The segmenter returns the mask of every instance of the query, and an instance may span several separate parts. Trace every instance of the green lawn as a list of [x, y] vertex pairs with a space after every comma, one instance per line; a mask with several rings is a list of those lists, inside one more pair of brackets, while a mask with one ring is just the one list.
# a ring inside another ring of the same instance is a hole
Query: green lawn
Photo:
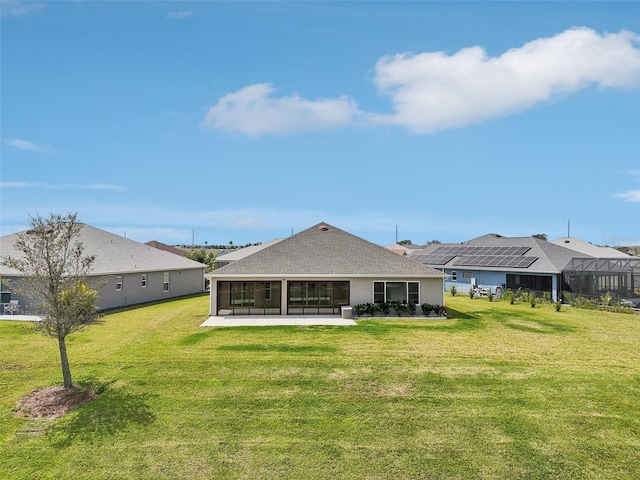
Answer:
[[533, 309], [528, 305], [469, 298], [465, 296], [446, 297], [453, 319], [359, 320], [356, 327], [269, 327], [210, 329], [198, 328], [207, 315], [208, 298], [198, 297], [110, 314], [99, 323], [69, 337], [69, 354], [75, 382], [102, 391], [97, 400], [55, 421], [34, 421], [14, 416], [15, 401], [35, 389], [61, 383], [56, 342], [32, 331], [26, 323], [0, 321], [0, 478], [5, 479], [343, 479], [623, 479], [640, 478], [640, 317], [544, 306]]

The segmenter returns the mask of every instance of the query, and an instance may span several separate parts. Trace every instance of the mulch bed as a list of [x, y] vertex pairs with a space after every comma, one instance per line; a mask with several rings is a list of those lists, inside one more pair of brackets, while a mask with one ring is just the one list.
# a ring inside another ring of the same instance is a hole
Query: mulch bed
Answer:
[[97, 397], [93, 390], [76, 386], [70, 388], [66, 388], [62, 386], [54, 386], [36, 390], [16, 402], [16, 414], [20, 416], [27, 417], [33, 419], [56, 419], [80, 406], [93, 400]]

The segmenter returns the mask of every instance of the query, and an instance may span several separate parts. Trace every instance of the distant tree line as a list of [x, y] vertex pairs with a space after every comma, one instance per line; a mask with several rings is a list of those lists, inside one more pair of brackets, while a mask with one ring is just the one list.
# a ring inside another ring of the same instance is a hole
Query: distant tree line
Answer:
[[243, 248], [250, 246], [260, 245], [263, 242], [248, 243], [244, 245], [234, 245], [232, 241], [228, 244], [220, 245], [213, 245], [215, 244], [209, 245], [207, 242], [203, 245], [194, 245], [180, 244], [175, 246], [186, 249], [206, 249], [229, 250]]

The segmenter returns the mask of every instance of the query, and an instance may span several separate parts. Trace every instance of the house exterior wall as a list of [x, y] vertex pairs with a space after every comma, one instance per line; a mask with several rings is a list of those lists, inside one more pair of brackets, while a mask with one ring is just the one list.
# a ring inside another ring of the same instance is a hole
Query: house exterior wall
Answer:
[[427, 303], [431, 304], [444, 305], [444, 293], [443, 282], [441, 278], [430, 278], [422, 279], [389, 277], [391, 278], [360, 278], [351, 280], [351, 288], [350, 293], [352, 306], [364, 303], [369, 303], [373, 302], [373, 282], [378, 281], [420, 281], [420, 300], [418, 304]]
[[[475, 279], [475, 286], [479, 287], [490, 288], [491, 292], [495, 294], [498, 287], [504, 290], [507, 283], [507, 274], [525, 275], [530, 276], [551, 278], [551, 288], [548, 292], [552, 295], [552, 300], [555, 301], [562, 297], [559, 288], [559, 276], [555, 274], [532, 274], [524, 272], [508, 272], [488, 271], [457, 269], [445, 269], [444, 272], [450, 275], [445, 282], [445, 290], [449, 291], [454, 285], [459, 293], [467, 293], [471, 290], [472, 279]], [[453, 280], [453, 272], [456, 272], [456, 281]], [[466, 271], [469, 275], [465, 276]]]
[[[284, 279], [281, 277], [266, 277], [262, 278], [228, 278], [220, 279], [220, 281], [282, 281], [281, 296], [282, 315], [286, 315], [287, 303], [287, 281], [349, 281], [349, 285], [350, 305], [354, 305], [373, 302], [373, 281], [419, 281], [420, 285], [420, 299], [419, 304], [425, 303], [441, 305], [444, 305], [444, 288], [442, 278], [424, 278], [420, 279], [403, 277], [361, 278], [339, 278], [335, 277], [327, 278], [306, 278]], [[217, 279], [212, 277], [210, 291], [210, 315], [217, 315], [218, 308], [217, 293]]]
[[[204, 288], [204, 268], [200, 269], [147, 272], [141, 272], [122, 274], [122, 287], [119, 291], [117, 287], [119, 274], [107, 277], [106, 283], [100, 289], [100, 297], [97, 303], [100, 309], [107, 309], [156, 301], [202, 292]], [[169, 272], [169, 289], [165, 292], [164, 283], [164, 273]], [[142, 274], [146, 274], [146, 286], [142, 285]], [[92, 282], [93, 286], [105, 280], [97, 279]]]
[[[204, 268], [188, 270], [170, 271], [169, 291], [164, 292], [164, 272], [147, 272], [147, 287], [142, 287], [142, 272], [136, 273], [122, 274], [122, 290], [116, 290], [117, 275], [105, 277], [87, 277], [87, 283], [90, 287], [99, 290], [99, 297], [97, 303], [98, 308], [102, 310], [150, 302], [203, 292]], [[34, 309], [35, 299], [19, 294], [20, 277], [5, 277], [9, 280], [12, 290], [11, 298], [19, 300], [21, 311], [28, 312]]]
[[[475, 280], [475, 285], [490, 288], [494, 294], [497, 287], [503, 287], [506, 283], [506, 272], [488, 271], [483, 271], [464, 269], [445, 269], [445, 273], [450, 275], [445, 282], [445, 290], [449, 291], [451, 286], [455, 286], [458, 291], [462, 293], [468, 293], [471, 288], [472, 277]], [[456, 272], [456, 281], [453, 280], [452, 272]], [[467, 271], [467, 276], [464, 275]]]

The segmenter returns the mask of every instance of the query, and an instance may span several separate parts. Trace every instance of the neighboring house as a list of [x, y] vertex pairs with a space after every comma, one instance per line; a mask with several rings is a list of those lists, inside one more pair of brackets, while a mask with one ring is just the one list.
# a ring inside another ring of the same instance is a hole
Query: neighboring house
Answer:
[[593, 297], [600, 297], [608, 293], [625, 300], [636, 308], [640, 306], [640, 257], [633, 256], [610, 247], [594, 245], [572, 237], [557, 238], [552, 243], [564, 246], [577, 252], [575, 256], [563, 270], [565, 288], [573, 293]]
[[[85, 254], [97, 256], [91, 271], [87, 276], [87, 282], [99, 288], [100, 297], [97, 303], [100, 309], [107, 309], [155, 301], [202, 292], [204, 288], [204, 273], [205, 265], [153, 247], [139, 243], [85, 224], [82, 228], [78, 240], [83, 243]], [[0, 238], [0, 251], [2, 256], [20, 257], [21, 253], [14, 248], [18, 233]], [[20, 272], [0, 265], [0, 276], [10, 281], [19, 282]], [[16, 295], [14, 291], [11, 298], [18, 299], [23, 307], [27, 309], [32, 300], [26, 296]]]
[[410, 249], [403, 245], [400, 245], [396, 243], [397, 244], [393, 244], [385, 245], [385, 248], [397, 254], [402, 256], [406, 256], [411, 249]]
[[623, 257], [601, 258], [587, 257], [583, 255], [572, 259], [563, 271], [564, 286], [566, 290], [576, 294], [598, 298], [608, 294], [624, 300], [625, 304], [640, 308], [640, 257], [628, 256]]
[[211, 284], [210, 315], [289, 315], [340, 314], [342, 306], [374, 302], [400, 301], [444, 305], [443, 273], [430, 267], [422, 265], [328, 224], [320, 223], [288, 238], [283, 239], [208, 274]]
[[563, 286], [562, 272], [573, 257], [579, 256], [574, 250], [547, 241], [539, 236], [525, 237], [506, 237], [496, 234], [489, 234], [458, 244], [431, 244], [420, 250], [409, 253], [410, 259], [441, 270], [449, 275], [445, 285], [447, 292], [454, 285], [459, 292], [466, 292], [475, 287], [484, 287], [494, 292], [506, 289], [516, 290], [520, 288], [538, 293], [549, 292], [554, 300], [560, 299]]
[[590, 257], [603, 258], [628, 258], [632, 256], [611, 247], [603, 246], [598, 246], [573, 237], [562, 237], [552, 241], [551, 243], [565, 247]]
[[224, 250], [219, 253], [214, 263], [214, 270], [248, 256], [272, 245], [282, 240], [281, 237], [268, 242], [256, 245], [253, 245], [228, 251]]
[[149, 241], [144, 244], [155, 248], [161, 250], [165, 251], [184, 257], [188, 254], [188, 250], [183, 249], [156, 241]]

